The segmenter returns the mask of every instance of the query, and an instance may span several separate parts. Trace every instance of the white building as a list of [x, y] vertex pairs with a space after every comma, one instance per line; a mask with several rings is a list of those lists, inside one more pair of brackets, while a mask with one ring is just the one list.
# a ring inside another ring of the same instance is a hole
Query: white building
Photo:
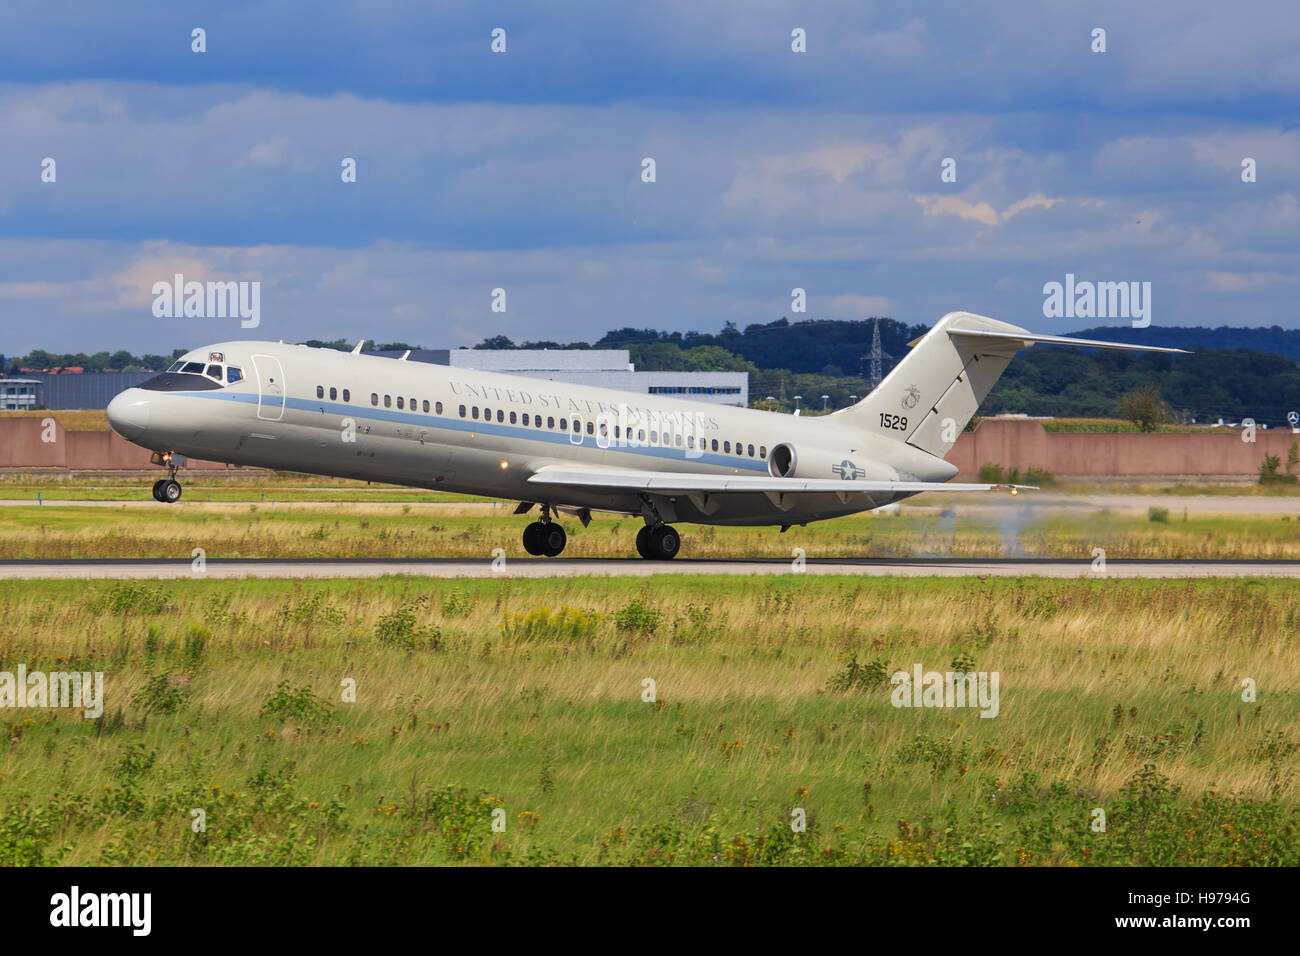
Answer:
[[[456, 349], [452, 350], [413, 350], [407, 359], [483, 371], [494, 371], [508, 374], [650, 394], [664, 394], [716, 404], [748, 406], [748, 374], [743, 372], [636, 371], [627, 349], [500, 349]], [[400, 358], [403, 352], [387, 351], [374, 354]]]
[[18, 378], [0, 378], [0, 409], [9, 411], [22, 410], [32, 408], [40, 404], [39, 393], [42, 382], [36, 379]]

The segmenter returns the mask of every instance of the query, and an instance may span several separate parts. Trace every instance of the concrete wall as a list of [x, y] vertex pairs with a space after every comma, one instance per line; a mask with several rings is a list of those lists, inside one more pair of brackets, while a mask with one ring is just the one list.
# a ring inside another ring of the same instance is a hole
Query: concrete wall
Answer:
[[[1044, 468], [1058, 476], [1256, 476], [1266, 453], [1279, 455], [1284, 467], [1290, 443], [1300, 437], [1287, 431], [1258, 431], [1254, 443], [1241, 442], [1239, 433], [1229, 431], [1157, 434], [1104, 434], [1048, 433], [1039, 422], [985, 420], [975, 432], [961, 434], [948, 459], [959, 467], [962, 479], [974, 480], [981, 465], [995, 463], [1011, 468]], [[108, 431], [66, 431], [56, 423], [53, 442], [42, 442], [44, 430], [40, 418], [0, 418], [0, 468], [65, 468], [73, 470], [123, 470], [150, 469], [149, 452]], [[190, 468], [225, 468], [223, 464], [190, 460]]]
[[1256, 476], [1266, 454], [1278, 455], [1284, 468], [1290, 444], [1300, 438], [1288, 430], [1257, 431], [1255, 443], [1242, 442], [1240, 432], [1229, 430], [1184, 433], [1130, 434], [1095, 434], [1047, 432], [1040, 422], [984, 420], [974, 432], [962, 433], [947, 459], [958, 466], [962, 479], [974, 480], [981, 465], [996, 463], [1006, 467], [1043, 468], [1058, 476]]
[[[52, 442], [43, 441], [46, 430], [37, 417], [9, 418], [0, 417], [0, 468], [15, 468], [89, 470], [141, 470], [155, 468], [150, 462], [150, 452], [126, 441], [112, 431], [68, 431], [55, 422]], [[223, 464], [190, 460], [187, 467], [204, 469], [225, 468]]]

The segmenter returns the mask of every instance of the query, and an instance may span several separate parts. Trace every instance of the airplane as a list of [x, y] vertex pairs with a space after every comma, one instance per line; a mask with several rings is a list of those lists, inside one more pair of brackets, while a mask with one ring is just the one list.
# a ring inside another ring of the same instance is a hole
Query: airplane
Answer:
[[189, 458], [516, 500], [518, 516], [540, 505], [540, 518], [525, 526], [522, 545], [530, 555], [557, 557], [568, 540], [557, 514], [573, 515], [586, 526], [595, 510], [642, 517], [635, 550], [645, 559], [666, 560], [677, 556], [682, 542], [672, 523], [789, 527], [878, 508], [926, 491], [1025, 491], [1029, 486], [950, 482], [959, 469], [944, 458], [1015, 354], [1038, 343], [1165, 353], [1185, 350], [1035, 334], [1011, 324], [964, 311], [943, 315], [871, 393], [855, 404], [822, 416], [808, 417], [430, 364], [362, 354], [363, 341], [351, 352], [259, 341], [225, 342], [192, 350], [159, 375], [116, 395], [106, 409], [111, 427], [123, 438], [152, 451], [151, 461], [169, 470], [153, 489], [155, 500], [171, 504], [182, 496], [177, 471]]

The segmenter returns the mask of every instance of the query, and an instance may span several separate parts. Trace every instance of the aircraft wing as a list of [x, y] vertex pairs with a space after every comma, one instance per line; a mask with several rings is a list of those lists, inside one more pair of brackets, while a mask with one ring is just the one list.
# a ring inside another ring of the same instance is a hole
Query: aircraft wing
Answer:
[[1015, 493], [1020, 490], [1037, 490], [1036, 486], [976, 483], [782, 478], [639, 470], [616, 468], [580, 468], [545, 466], [528, 479], [529, 484], [578, 487], [620, 492], [645, 492], [661, 494], [720, 493], [825, 493], [892, 492], [900, 493], [936, 491], [976, 492], [999, 490]]

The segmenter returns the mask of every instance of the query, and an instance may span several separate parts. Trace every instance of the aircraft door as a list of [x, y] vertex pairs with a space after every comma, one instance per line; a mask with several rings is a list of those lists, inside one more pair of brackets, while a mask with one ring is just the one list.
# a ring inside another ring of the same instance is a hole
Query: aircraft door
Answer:
[[283, 371], [280, 361], [272, 356], [261, 354], [252, 356], [259, 389], [257, 418], [269, 421], [279, 421], [283, 416], [285, 399], [284, 390]]

